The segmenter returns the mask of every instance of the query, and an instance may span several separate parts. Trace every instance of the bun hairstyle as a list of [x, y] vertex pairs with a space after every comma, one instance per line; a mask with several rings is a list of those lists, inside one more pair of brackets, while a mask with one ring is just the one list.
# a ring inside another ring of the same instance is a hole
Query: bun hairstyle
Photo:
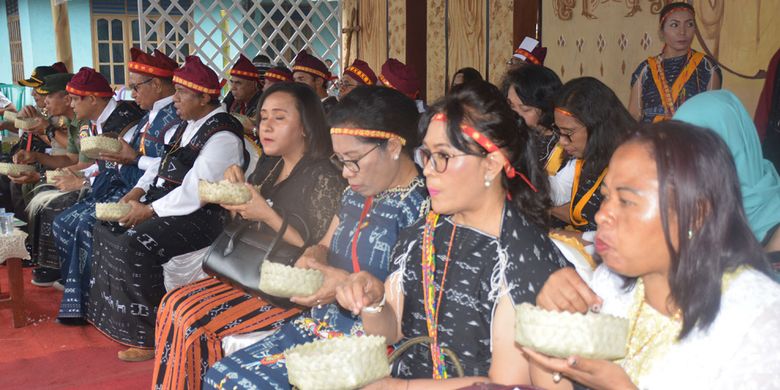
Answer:
[[[551, 205], [547, 175], [537, 159], [536, 146], [530, 137], [531, 133], [523, 121], [518, 121], [515, 112], [511, 110], [506, 98], [497, 87], [485, 81], [476, 81], [460, 86], [430, 107], [422, 117], [419, 126], [422, 139], [434, 115], [441, 113], [447, 117], [446, 134], [452, 146], [464, 153], [484, 156], [488, 152], [471, 138], [465, 135], [461, 129], [461, 124], [469, 125], [491, 141], [503, 151], [518, 174], [511, 179], [502, 170], [502, 184], [507, 190], [513, 204], [530, 221], [542, 228], [547, 228], [549, 224], [549, 209]], [[536, 191], [524, 180], [521, 174], [528, 179]]]
[[562, 82], [556, 73], [550, 69], [543, 66], [531, 64], [514, 68], [508, 71], [503, 79], [502, 88], [503, 95], [506, 97], [510, 89], [514, 90], [518, 97], [522, 100], [523, 104], [540, 109], [542, 114], [539, 120], [539, 124], [546, 129], [550, 129], [554, 123], [554, 106], [553, 101], [556, 94], [562, 86]]
[[[419, 115], [415, 102], [404, 94], [391, 88], [375, 86], [358, 86], [344, 97], [333, 107], [328, 115], [328, 121], [332, 127], [350, 127], [363, 129], [378, 130], [395, 134], [407, 141], [402, 150], [411, 157], [415, 148], [419, 145], [417, 126]], [[372, 138], [358, 137], [362, 142], [386, 145], [387, 140]]]

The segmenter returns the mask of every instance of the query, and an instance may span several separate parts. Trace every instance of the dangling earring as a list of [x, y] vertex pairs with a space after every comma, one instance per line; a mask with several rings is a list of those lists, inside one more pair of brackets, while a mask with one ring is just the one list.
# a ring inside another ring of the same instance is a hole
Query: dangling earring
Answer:
[[486, 175], [484, 178], [484, 186], [487, 188], [489, 188], [491, 184], [491, 180], [490, 180], [489, 176]]
[[688, 238], [689, 240], [693, 238], [693, 232], [694, 231], [690, 230], [688, 232]]

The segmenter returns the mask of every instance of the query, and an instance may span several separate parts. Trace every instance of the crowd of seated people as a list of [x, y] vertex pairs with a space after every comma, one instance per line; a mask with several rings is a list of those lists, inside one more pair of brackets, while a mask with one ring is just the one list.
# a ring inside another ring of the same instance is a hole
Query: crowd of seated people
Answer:
[[[690, 48], [695, 31], [694, 8], [687, 3], [670, 3], [659, 12], [659, 32], [667, 43], [661, 53], [642, 62], [633, 75], [628, 107], [603, 82], [588, 76], [564, 82], [544, 64], [546, 49], [530, 38], [513, 53], [499, 89], [470, 67], [456, 72], [445, 96], [426, 106], [414, 68], [391, 58], [376, 73], [359, 58], [342, 71], [337, 97], [328, 95], [329, 66], [306, 51], [299, 53], [290, 69], [240, 55], [229, 70], [231, 92], [223, 99], [218, 73], [192, 55], [181, 66], [163, 53], [132, 49], [128, 69], [133, 101], [116, 101], [107, 79], [90, 67], [71, 75], [61, 64], [41, 67], [23, 85], [33, 88], [37, 107], [23, 107], [17, 115], [37, 121], [14, 146], [8, 161], [36, 166], [35, 171], [0, 178], [3, 205], [27, 220], [34, 263], [33, 285], [64, 289], [57, 320], [64, 326], [93, 326], [123, 347], [117, 358], [129, 362], [153, 360], [152, 389], [291, 389], [284, 351], [310, 342], [363, 335], [383, 336], [390, 350], [420, 336], [429, 341], [406, 348], [391, 364], [390, 375], [366, 386], [370, 389], [460, 389], [480, 383], [553, 389], [780, 388], [780, 309], [780, 287], [774, 266], [780, 257], [780, 175], [764, 157], [757, 129], [739, 98], [720, 87], [722, 76], [715, 60]], [[282, 303], [201, 271], [209, 248], [234, 224], [248, 224], [279, 235], [285, 245], [301, 249], [293, 267], [318, 271], [324, 278], [316, 292]], [[552, 312], [607, 313], [629, 320], [626, 356], [615, 360], [551, 357], [515, 341], [516, 306], [526, 303]], [[200, 181], [232, 183], [247, 190], [245, 203], [206, 203], [199, 193]], [[121, 149], [92, 155], [81, 149], [85, 139], [100, 136], [119, 139]], [[130, 210], [115, 221], [97, 219], [96, 204], [120, 203]], [[197, 280], [172, 282], [164, 265], [180, 260]], [[584, 266], [565, 247], [589, 260]]]

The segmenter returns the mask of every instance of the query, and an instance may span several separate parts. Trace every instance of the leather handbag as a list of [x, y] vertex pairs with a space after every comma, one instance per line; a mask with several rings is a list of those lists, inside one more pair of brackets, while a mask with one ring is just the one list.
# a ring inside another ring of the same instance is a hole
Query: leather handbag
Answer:
[[308, 243], [310, 234], [304, 220], [296, 214], [287, 214], [277, 209], [283, 220], [279, 231], [273, 232], [269, 227], [259, 228], [260, 223], [254, 221], [238, 220], [226, 226], [222, 234], [215, 240], [206, 253], [202, 270], [222, 281], [251, 295], [259, 296], [268, 302], [278, 307], [291, 308], [297, 306], [288, 300], [290, 299], [271, 296], [259, 290], [260, 280], [260, 269], [263, 261], [267, 261], [292, 266], [303, 252], [306, 244], [302, 247], [292, 245], [283, 240], [290, 217], [300, 220], [303, 232], [299, 232], [305, 243]]

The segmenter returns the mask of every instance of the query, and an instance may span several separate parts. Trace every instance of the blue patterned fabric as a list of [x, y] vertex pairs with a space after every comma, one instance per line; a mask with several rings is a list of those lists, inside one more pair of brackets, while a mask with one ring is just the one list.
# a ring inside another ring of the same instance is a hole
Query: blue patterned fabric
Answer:
[[[102, 163], [100, 171], [93, 184], [91, 193], [56, 217], [53, 227], [54, 238], [61, 264], [61, 275], [66, 284], [58, 318], [83, 318], [85, 314], [91, 276], [92, 245], [93, 241], [92, 232], [96, 222], [95, 211], [95, 204], [99, 202], [117, 202], [133, 188], [144, 172], [133, 165], [123, 165], [117, 169], [116, 164]], [[144, 140], [144, 152], [147, 157], [161, 157], [164, 149], [164, 132], [181, 121], [171, 103], [163, 108], [156, 116], [151, 125], [146, 129], [148, 133]], [[140, 150], [141, 132], [147, 125], [149, 116], [147, 113], [134, 129], [128, 130], [134, 132], [130, 144], [135, 150]]]
[[[341, 309], [336, 303], [306, 311], [280, 327], [274, 334], [247, 348], [239, 351], [217, 362], [206, 374], [203, 387], [208, 388], [275, 389], [289, 389], [286, 366], [281, 354], [288, 348], [319, 339], [362, 334], [363, 328], [359, 317]], [[427, 211], [427, 192], [422, 178], [417, 177], [409, 188], [387, 191], [374, 198], [373, 205], [364, 222], [357, 244], [360, 268], [383, 280], [389, 275], [391, 254], [401, 230], [420, 221]], [[329, 263], [336, 267], [352, 272], [351, 248], [353, 235], [358, 226], [366, 198], [348, 189], [343, 194], [341, 209], [339, 213], [339, 224], [331, 241]]]

